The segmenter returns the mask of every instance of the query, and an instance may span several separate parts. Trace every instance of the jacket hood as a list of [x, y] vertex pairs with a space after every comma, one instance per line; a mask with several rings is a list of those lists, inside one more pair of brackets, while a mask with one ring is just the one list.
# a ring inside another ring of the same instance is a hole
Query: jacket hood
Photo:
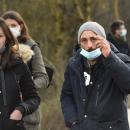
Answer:
[[11, 65], [2, 66], [3, 69], [6, 69], [4, 68], [9, 69], [17, 65], [22, 64], [23, 64], [23, 62], [26, 64], [29, 62], [34, 54], [33, 50], [30, 48], [30, 46], [22, 44], [19, 44], [19, 48], [18, 55], [15, 56], [12, 60], [12, 61]]
[[19, 44], [19, 51], [20, 55], [24, 62], [25, 63], [27, 64], [31, 59], [34, 54], [34, 52], [30, 47], [30, 46], [23, 44]]

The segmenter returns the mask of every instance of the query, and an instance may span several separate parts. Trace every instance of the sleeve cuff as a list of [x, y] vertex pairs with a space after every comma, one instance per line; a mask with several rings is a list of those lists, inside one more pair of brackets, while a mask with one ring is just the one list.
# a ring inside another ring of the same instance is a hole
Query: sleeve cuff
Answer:
[[23, 118], [25, 115], [25, 108], [21, 105], [17, 107], [16, 106], [15, 110], [19, 110], [22, 114]]
[[116, 54], [112, 51], [111, 51], [109, 56], [106, 58], [104, 58], [104, 65], [108, 67], [109, 67], [111, 64], [116, 63], [120, 60], [119, 59]]
[[72, 123], [76, 122], [77, 124], [78, 120], [76, 119], [74, 119], [66, 122], [66, 126], [70, 128], [73, 126], [71, 125], [75, 125]]

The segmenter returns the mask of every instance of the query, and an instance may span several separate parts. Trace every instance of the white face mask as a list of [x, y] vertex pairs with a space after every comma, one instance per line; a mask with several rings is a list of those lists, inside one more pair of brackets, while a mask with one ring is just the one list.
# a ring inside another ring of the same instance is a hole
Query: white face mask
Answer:
[[15, 38], [16, 38], [21, 35], [21, 33], [20, 26], [15, 26], [17, 27], [10, 27], [10, 30]]
[[127, 30], [125, 29], [123, 29], [120, 34], [121, 37], [125, 37], [127, 34]]

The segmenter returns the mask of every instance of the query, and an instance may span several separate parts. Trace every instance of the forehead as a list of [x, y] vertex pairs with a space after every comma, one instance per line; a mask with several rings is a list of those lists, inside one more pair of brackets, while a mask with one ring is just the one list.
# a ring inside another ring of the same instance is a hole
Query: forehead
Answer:
[[5, 21], [8, 25], [15, 24], [17, 25], [18, 23], [16, 20], [8, 18], [8, 19], [5, 20]]
[[124, 29], [125, 27], [125, 25], [121, 25], [120, 24], [119, 29]]
[[97, 35], [95, 32], [87, 30], [88, 31], [84, 31], [81, 35], [81, 38], [88, 38], [93, 37]]

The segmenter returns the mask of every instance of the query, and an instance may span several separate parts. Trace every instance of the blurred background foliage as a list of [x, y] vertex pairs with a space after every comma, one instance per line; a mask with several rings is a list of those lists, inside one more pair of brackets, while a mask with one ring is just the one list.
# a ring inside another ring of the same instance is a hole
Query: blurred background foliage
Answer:
[[[60, 98], [60, 92], [63, 81], [63, 76], [66, 65], [68, 60], [70, 56], [72, 56], [74, 46], [77, 42], [77, 31], [80, 25], [84, 22], [90, 20], [96, 21], [103, 25], [107, 32], [109, 32], [109, 28], [112, 21], [116, 19], [121, 19], [125, 21], [128, 32], [128, 36], [130, 35], [130, 17], [129, 12], [130, 4], [130, 0], [0, 0], [0, 15], [2, 15], [5, 11], [9, 10], [13, 10], [17, 11], [22, 15], [26, 22], [29, 28], [31, 35], [33, 39], [40, 43], [40, 47], [45, 60], [49, 59], [49, 62], [55, 70], [54, 78], [51, 87], [48, 88], [41, 91], [42, 102], [41, 106], [42, 110], [42, 130], [66, 130], [64, 125], [63, 118], [60, 107], [59, 96]], [[130, 36], [127, 40], [130, 41]]]

